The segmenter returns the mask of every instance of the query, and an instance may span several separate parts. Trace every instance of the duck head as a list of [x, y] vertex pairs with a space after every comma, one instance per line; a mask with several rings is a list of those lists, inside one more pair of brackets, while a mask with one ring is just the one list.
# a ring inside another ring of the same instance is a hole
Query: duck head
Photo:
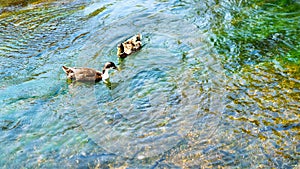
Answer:
[[109, 70], [114, 69], [118, 70], [118, 67], [112, 62], [108, 62], [104, 65], [102, 73], [102, 79], [105, 83], [109, 78], [109, 72], [108, 74]]
[[116, 65], [112, 62], [106, 62], [103, 68], [103, 75], [105, 72], [105, 70], [114, 69], [118, 70], [116, 69], [118, 69]]
[[117, 55], [122, 58], [124, 58], [128, 55], [124, 52], [124, 47], [123, 43], [119, 44], [118, 43], [117, 51]]

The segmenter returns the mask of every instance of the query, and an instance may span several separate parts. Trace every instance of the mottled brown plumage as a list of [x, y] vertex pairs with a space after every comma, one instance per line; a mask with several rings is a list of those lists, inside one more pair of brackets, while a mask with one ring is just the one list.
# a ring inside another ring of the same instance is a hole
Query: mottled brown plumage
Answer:
[[124, 58], [133, 53], [139, 50], [140, 48], [141, 50], [142, 45], [141, 38], [142, 38], [141, 34], [138, 34], [134, 36], [122, 43], [118, 45], [117, 55], [121, 58]]

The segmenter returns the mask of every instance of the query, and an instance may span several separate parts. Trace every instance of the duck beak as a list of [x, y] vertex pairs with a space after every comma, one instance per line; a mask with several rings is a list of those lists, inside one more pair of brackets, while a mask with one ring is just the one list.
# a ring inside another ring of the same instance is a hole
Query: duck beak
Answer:
[[112, 67], [109, 69], [113, 69], [118, 71], [121, 70], [117, 67]]

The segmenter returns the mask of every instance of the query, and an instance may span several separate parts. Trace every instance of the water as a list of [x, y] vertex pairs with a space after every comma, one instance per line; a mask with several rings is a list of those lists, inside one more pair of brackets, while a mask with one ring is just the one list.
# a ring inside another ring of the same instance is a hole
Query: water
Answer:
[[[53, 2], [33, 1], [28, 4], [20, 1], [20, 5], [10, 6], [6, 3], [2, 3], [0, 19], [0, 66], [0, 105], [1, 109], [0, 118], [1, 133], [0, 138], [0, 168], [127, 168], [295, 168], [299, 167], [299, 117], [300, 105], [299, 38], [300, 4], [295, 1], [258, 2], [232, 1], [207, 1], [200, 2], [164, 1], [78, 1]], [[111, 85], [106, 85], [101, 82], [96, 84], [68, 83], [61, 66], [84, 66], [100, 69], [106, 61], [116, 62], [121, 71], [111, 71]], [[137, 33], [142, 33], [144, 46], [142, 50], [123, 60], [118, 59], [116, 55], [117, 44]]]

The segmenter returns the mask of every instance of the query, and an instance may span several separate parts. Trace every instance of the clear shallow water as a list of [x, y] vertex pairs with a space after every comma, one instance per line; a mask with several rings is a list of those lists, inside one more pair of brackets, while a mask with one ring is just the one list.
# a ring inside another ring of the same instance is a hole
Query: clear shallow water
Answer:
[[[299, 4], [293, 3], [279, 4], [234, 2], [224, 1], [187, 2], [171, 1], [164, 2], [152, 1], [144, 2], [102, 1], [72, 1], [65, 3], [57, 2], [36, 4], [4, 10], [1, 15], [0, 48], [1, 64], [0, 98], [1, 112], [0, 121], [1, 131], [0, 142], [1, 146], [0, 165], [4, 168], [36, 167], [47, 168], [61, 167], [74, 168], [107, 168], [111, 167], [146, 168], [197, 168], [201, 167], [252, 168], [266, 167], [285, 168], [293, 168], [298, 166], [299, 158], [299, 40]], [[111, 86], [107, 86], [102, 83], [93, 84], [67, 83], [63, 72], [60, 67], [64, 65], [86, 66], [100, 69], [106, 61], [114, 61], [122, 70], [118, 72], [111, 72]], [[142, 33], [145, 46], [137, 53], [123, 60], [118, 60], [116, 53], [117, 44], [138, 32]]]

